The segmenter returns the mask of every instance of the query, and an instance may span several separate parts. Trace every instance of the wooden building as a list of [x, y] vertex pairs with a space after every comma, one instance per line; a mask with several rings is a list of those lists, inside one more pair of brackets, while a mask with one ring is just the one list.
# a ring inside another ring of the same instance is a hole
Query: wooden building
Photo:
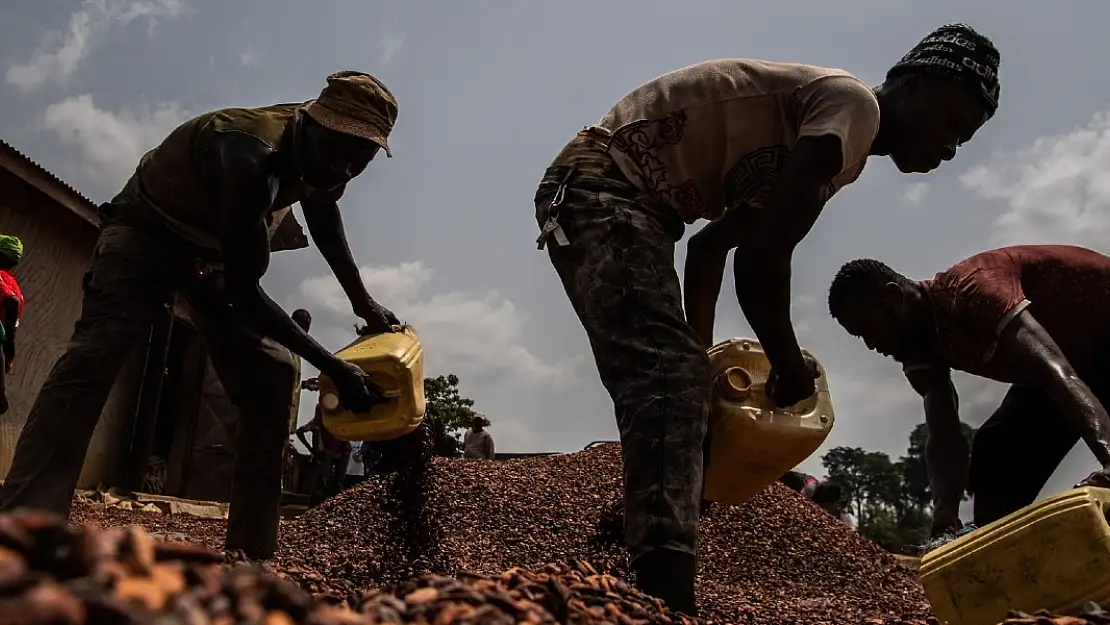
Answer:
[[[214, 374], [203, 345], [182, 307], [170, 301], [164, 317], [153, 327], [147, 343], [136, 348], [117, 380], [90, 445], [78, 487], [119, 486], [131, 489], [158, 490], [167, 495], [226, 501], [229, 494], [231, 449], [236, 413]], [[16, 370], [8, 380], [10, 411], [0, 417], [0, 479], [7, 474], [22, 426], [40, 387], [70, 337], [81, 306], [81, 281], [94, 249], [100, 225], [95, 203], [4, 141], [0, 140], [0, 233], [17, 235], [24, 241], [25, 257], [14, 272], [25, 296], [25, 307], [18, 337], [19, 353]], [[308, 241], [289, 207], [274, 214], [271, 225], [273, 251], [306, 248]]]

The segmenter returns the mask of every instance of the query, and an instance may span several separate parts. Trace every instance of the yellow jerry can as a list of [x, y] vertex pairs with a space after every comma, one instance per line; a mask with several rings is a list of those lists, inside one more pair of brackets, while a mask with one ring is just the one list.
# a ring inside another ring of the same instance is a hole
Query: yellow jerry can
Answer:
[[759, 341], [747, 338], [733, 338], [713, 345], [708, 351], [712, 384], [712, 404], [709, 418], [712, 435], [704, 498], [726, 504], [743, 504], [807, 458], [825, 441], [834, 423], [834, 415], [824, 368], [820, 365], [815, 394], [793, 406], [777, 408], [764, 391], [771, 367]]
[[374, 441], [391, 440], [412, 432], [421, 425], [425, 412], [425, 402], [422, 346], [414, 328], [410, 325], [395, 326], [391, 332], [360, 337], [336, 353], [336, 357], [360, 367], [383, 392], [386, 402], [376, 405], [368, 414], [358, 414], [345, 410], [333, 382], [325, 375], [319, 375], [319, 402], [325, 428], [337, 438], [346, 441]]
[[995, 625], [1003, 620], [1009, 610], [1034, 611], [1046, 609], [1056, 614], [1077, 614], [1087, 600], [1110, 605], [1110, 528], [1106, 516], [1110, 503], [1110, 489], [1085, 487], [1068, 491], [1032, 504], [925, 554], [920, 563], [920, 579], [937, 618], [948, 625]]

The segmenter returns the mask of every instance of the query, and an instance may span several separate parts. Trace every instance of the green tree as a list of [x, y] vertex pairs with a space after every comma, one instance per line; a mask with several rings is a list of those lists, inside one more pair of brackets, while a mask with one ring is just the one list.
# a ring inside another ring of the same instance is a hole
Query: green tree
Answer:
[[474, 400], [461, 396], [458, 388], [459, 378], [453, 374], [431, 378], [425, 378], [424, 387], [426, 406], [426, 416], [430, 416], [438, 420], [449, 433], [454, 433], [469, 428], [471, 420], [474, 414]]
[[841, 486], [843, 499], [850, 502], [852, 512], [861, 528], [868, 525], [868, 517], [883, 510], [891, 510], [893, 520], [899, 518], [902, 508], [902, 479], [900, 470], [886, 453], [866, 451], [860, 448], [837, 447], [826, 453], [822, 461], [828, 473], [828, 480]]
[[424, 379], [425, 399], [425, 418], [429, 423], [429, 430], [432, 436], [435, 456], [456, 457], [461, 454], [461, 432], [469, 427], [474, 413], [473, 409], [474, 401], [461, 395], [458, 388], [459, 378], [453, 374]]
[[896, 521], [901, 518], [905, 508], [902, 495], [903, 485], [902, 475], [899, 469], [886, 453], [878, 452], [867, 452], [860, 459], [860, 472], [863, 476], [862, 483], [865, 499], [873, 510], [891, 510]]
[[[925, 447], [928, 436], [928, 429], [925, 423], [920, 423], [910, 433], [907, 454], [901, 458], [899, 463], [902, 468], [904, 485], [907, 497], [912, 504], [920, 509], [925, 509], [931, 505], [932, 497], [931, 488], [925, 458]], [[965, 422], [960, 422], [965, 437], [969, 442], [973, 440], [976, 429]], [[964, 499], [969, 497], [965, 492]]]
[[822, 458], [822, 463], [827, 472], [829, 481], [837, 483], [841, 488], [842, 500], [849, 505], [849, 511], [858, 519], [864, 516], [864, 506], [867, 500], [866, 485], [867, 477], [865, 473], [864, 458], [868, 453], [861, 448], [851, 447], [836, 447], [829, 450]]
[[[894, 463], [886, 453], [870, 452], [860, 448], [842, 447], [833, 448], [823, 456], [822, 462], [828, 473], [828, 480], [840, 484], [842, 491], [842, 502], [856, 517], [857, 531], [887, 549], [896, 552], [906, 552], [928, 540], [932, 521], [931, 512], [931, 492], [924, 453], [927, 431], [925, 424], [920, 424], [910, 432], [907, 454]], [[976, 430], [963, 422], [964, 434], [970, 442]]]
[[857, 523], [857, 531], [886, 550], [892, 552], [900, 552], [904, 546], [899, 528], [898, 520], [892, 511], [880, 505], [873, 503], [867, 503], [865, 510], [865, 515]]
[[901, 552], [924, 541], [919, 539], [923, 531], [927, 534], [931, 519], [910, 502], [906, 492], [902, 463], [892, 461], [888, 454], [881, 452], [869, 452], [860, 448], [839, 447], [831, 450], [821, 459], [828, 472], [828, 480], [841, 485], [843, 496], [850, 501], [857, 529], [864, 536], [890, 551]]

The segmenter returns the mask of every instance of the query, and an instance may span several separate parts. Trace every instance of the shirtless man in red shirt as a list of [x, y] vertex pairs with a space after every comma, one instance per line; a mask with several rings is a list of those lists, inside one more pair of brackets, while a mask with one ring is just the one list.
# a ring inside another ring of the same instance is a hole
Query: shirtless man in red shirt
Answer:
[[[879, 261], [864, 259], [846, 263], [836, 275], [829, 291], [829, 311], [847, 332], [862, 339], [870, 349], [900, 362], [911, 385], [922, 396], [929, 435], [925, 450], [934, 502], [934, 536], [959, 529], [958, 507], [965, 489], [974, 494], [974, 524], [982, 526], [1032, 503], [1057, 467], [1078, 440], [1084, 441], [1102, 467], [1079, 485], [1110, 486], [1110, 419], [1104, 406], [1110, 393], [1110, 258], [1086, 248], [1058, 245], [1005, 247], [976, 254], [925, 281], [910, 280]], [[970, 448], [961, 431], [957, 395], [950, 376], [952, 368], [1012, 385], [998, 408], [978, 431]]]

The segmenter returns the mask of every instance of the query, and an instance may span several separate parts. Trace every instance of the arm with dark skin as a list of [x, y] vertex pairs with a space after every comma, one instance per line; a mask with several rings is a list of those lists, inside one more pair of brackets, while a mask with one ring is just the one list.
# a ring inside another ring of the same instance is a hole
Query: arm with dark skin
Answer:
[[308, 423], [299, 427], [295, 430], [295, 434], [299, 441], [303, 444], [310, 454], [314, 452], [313, 446], [310, 444], [305, 435], [312, 428], [312, 424]]
[[[397, 323], [397, 319], [390, 313], [383, 315], [384, 309], [370, 296], [363, 282], [357, 265], [350, 250], [337, 201], [344, 191], [340, 189], [330, 194], [314, 196], [301, 201], [306, 225], [313, 240], [352, 304], [355, 314], [369, 323], [381, 318], [386, 326]], [[374, 332], [388, 331], [388, 327], [368, 328]]]
[[766, 352], [774, 370], [787, 373], [795, 379], [808, 373], [808, 366], [800, 350], [790, 317], [790, 287], [792, 254], [797, 245], [807, 235], [824, 207], [826, 186], [842, 169], [841, 141], [834, 135], [800, 138], [790, 153], [763, 208], [757, 212], [741, 207], [728, 212], [755, 214], [751, 220], [744, 214], [727, 215], [720, 221], [709, 224], [690, 240], [685, 271], [686, 299], [691, 324], [707, 347], [712, 341], [713, 314], [727, 251], [744, 242], [744, 254], [734, 258], [737, 300], [746, 318]]
[[219, 234], [224, 254], [225, 280], [230, 298], [238, 313], [250, 319], [267, 335], [303, 358], [319, 370], [329, 375], [339, 363], [334, 356], [302, 330], [262, 289], [260, 280], [269, 266], [269, 237], [264, 218], [270, 211], [278, 190], [279, 182], [270, 164], [275, 152], [264, 144], [244, 135], [230, 134], [218, 139], [206, 156], [205, 171], [218, 173], [219, 201], [222, 207]]
[[958, 526], [958, 509], [967, 485], [970, 460], [970, 448], [961, 426], [958, 408], [958, 396], [947, 367], [934, 367], [906, 373], [913, 387], [924, 400], [924, 409], [928, 435], [925, 447], [925, 458], [933, 499], [934, 515], [933, 534], [937, 535]]
[[1041, 389], [1057, 407], [1066, 424], [1078, 434], [1092, 452], [1103, 469], [1088, 478], [1094, 485], [1106, 486], [1110, 484], [1110, 419], [1105, 408], [1086, 383], [1078, 376], [1057, 344], [1028, 310], [1024, 310], [1002, 331], [994, 357], [1006, 360], [1029, 377], [1022, 382]]
[[707, 349], [713, 345], [713, 331], [715, 320], [715, 311], [723, 279], [725, 264], [729, 251], [737, 245], [736, 233], [741, 232], [751, 208], [746, 207], [728, 211], [721, 220], [709, 224], [692, 236], [688, 244], [684, 267], [684, 299], [687, 321], [701, 341], [703, 347]]

